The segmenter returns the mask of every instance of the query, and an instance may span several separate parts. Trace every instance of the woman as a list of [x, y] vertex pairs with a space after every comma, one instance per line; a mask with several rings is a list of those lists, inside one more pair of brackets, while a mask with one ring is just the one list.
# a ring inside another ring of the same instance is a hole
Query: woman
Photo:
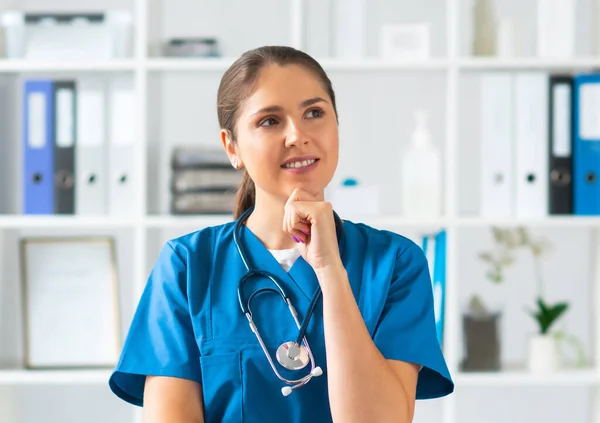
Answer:
[[[437, 398], [453, 392], [454, 387], [436, 337], [431, 284], [427, 262], [420, 247], [400, 235], [339, 219], [324, 198], [324, 190], [334, 175], [338, 160], [338, 117], [332, 84], [318, 63], [304, 53], [288, 47], [262, 47], [247, 52], [224, 73], [218, 92], [218, 115], [223, 146], [234, 167], [245, 171], [234, 214], [237, 221], [197, 231], [167, 242], [153, 268], [132, 323], [120, 359], [109, 383], [114, 393], [126, 401], [144, 407], [145, 422], [407, 422], [413, 419], [415, 399]], [[275, 283], [266, 276], [251, 278], [240, 284], [247, 271], [247, 267], [270, 272], [288, 295], [299, 316], [296, 324]], [[314, 310], [305, 331], [308, 348], [296, 337], [312, 304]], [[262, 344], [249, 325], [250, 318], [257, 328]], [[297, 384], [287, 384], [281, 379], [296, 380]], [[276, 291], [257, 291], [269, 287]]]

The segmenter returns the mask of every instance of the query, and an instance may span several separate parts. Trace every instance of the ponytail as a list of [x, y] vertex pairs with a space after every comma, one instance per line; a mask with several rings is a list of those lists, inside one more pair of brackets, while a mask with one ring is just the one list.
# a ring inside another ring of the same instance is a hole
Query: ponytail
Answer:
[[254, 206], [255, 202], [255, 186], [253, 181], [245, 169], [243, 169], [243, 174], [242, 179], [238, 188], [235, 200], [234, 209], [234, 219], [238, 219], [245, 211]]

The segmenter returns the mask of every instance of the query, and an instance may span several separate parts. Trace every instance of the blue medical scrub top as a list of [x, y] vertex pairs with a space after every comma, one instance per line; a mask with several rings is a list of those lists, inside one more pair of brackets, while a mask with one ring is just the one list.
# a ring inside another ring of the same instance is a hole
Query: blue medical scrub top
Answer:
[[[206, 422], [287, 422], [331, 422], [328, 399], [326, 355], [323, 326], [322, 299], [317, 305], [307, 331], [307, 338], [316, 360], [324, 373], [286, 397], [280, 392], [284, 384], [275, 375], [239, 306], [237, 292], [238, 282], [246, 271], [233, 240], [235, 222], [203, 229], [169, 241], [164, 245], [149, 277], [128, 332], [119, 361], [109, 381], [110, 388], [120, 399], [142, 407], [145, 375], [157, 375], [189, 379], [201, 383]], [[369, 332], [375, 344], [386, 358], [416, 363], [423, 366], [418, 378], [417, 399], [438, 398], [453, 392], [454, 386], [436, 336], [432, 288], [428, 265], [422, 249], [412, 241], [396, 233], [376, 229], [360, 223], [344, 221], [344, 233], [340, 248], [353, 292]], [[242, 226], [241, 235], [252, 265], [271, 272], [280, 277], [302, 320], [318, 287], [318, 281], [310, 265], [300, 256], [287, 274], [260, 240], [246, 226]], [[289, 371], [279, 366], [274, 355], [277, 347], [285, 341], [295, 340], [298, 330], [282, 298], [274, 294], [259, 294], [252, 301], [251, 307], [255, 323], [283, 377], [297, 379], [305, 375], [310, 366], [300, 371]], [[251, 280], [243, 288], [246, 298], [259, 287], [271, 286], [267, 279]]]

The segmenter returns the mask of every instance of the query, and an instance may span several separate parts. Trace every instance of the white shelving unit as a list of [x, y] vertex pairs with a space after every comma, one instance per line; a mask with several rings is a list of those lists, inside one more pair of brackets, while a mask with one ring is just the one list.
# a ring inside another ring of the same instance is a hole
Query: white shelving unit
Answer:
[[[445, 227], [447, 231], [447, 295], [446, 300], [445, 355], [458, 388], [456, 393], [438, 402], [440, 407], [435, 416], [445, 423], [463, 423], [460, 410], [464, 401], [457, 400], [464, 389], [491, 388], [502, 390], [546, 388], [585, 388], [591, 391], [590, 422], [600, 423], [600, 368], [568, 371], [553, 375], [532, 375], [524, 371], [505, 371], [497, 373], [462, 373], [458, 370], [461, 359], [461, 281], [466, 277], [460, 266], [459, 244], [463, 231], [483, 231], [492, 226], [510, 226], [523, 225], [534, 229], [577, 231], [590, 234], [590, 249], [580, 253], [590, 255], [590, 263], [600, 263], [600, 216], [584, 217], [572, 216], [531, 219], [511, 218], [503, 219], [483, 218], [461, 212], [460, 195], [461, 185], [459, 159], [464, 152], [461, 148], [461, 91], [464, 77], [488, 70], [575, 70], [600, 67], [600, 54], [565, 60], [541, 60], [527, 57], [511, 59], [471, 58], [462, 52], [462, 27], [466, 25], [463, 2], [458, 0], [430, 0], [427, 4], [434, 3], [444, 8], [444, 54], [419, 62], [393, 62], [370, 57], [363, 60], [349, 60], [315, 56], [326, 69], [337, 76], [349, 74], [367, 77], [372, 73], [391, 75], [399, 79], [427, 75], [443, 80], [445, 91], [440, 93], [444, 106], [443, 128], [438, 128], [443, 135], [445, 217], [434, 220], [413, 220], [390, 211], [378, 217], [344, 216], [354, 220], [360, 220], [375, 226], [410, 231], [431, 230]], [[148, 178], [151, 156], [149, 152], [150, 140], [160, 138], [151, 129], [153, 81], [166, 75], [178, 74], [201, 80], [207, 75], [212, 78], [224, 71], [236, 57], [213, 59], [178, 59], [154, 57], [148, 53], [153, 9], [157, 1], [133, 0], [135, 23], [134, 58], [107, 62], [33, 62], [0, 59], [0, 75], [71, 73], [128, 73], [134, 80], [137, 93], [137, 113], [134, 117], [137, 137], [138, 157], [135, 177], [138, 182], [136, 209], [129, 217], [25, 216], [13, 214], [0, 215], [0, 251], [10, 260], [16, 258], [8, 248], [2, 249], [3, 234], [44, 231], [97, 231], [104, 230], [125, 232], [133, 239], [130, 253], [132, 301], [127, 307], [133, 310], [155, 256], [148, 245], [176, 233], [222, 223], [230, 219], [226, 216], [177, 217], [151, 210], [150, 199], [156, 196]], [[0, 386], [18, 386], [91, 385], [105, 388], [110, 370], [38, 371], [9, 369], [0, 371]], [[315, 5], [309, 0], [290, 0], [289, 15], [290, 44], [301, 49], [305, 49], [307, 8]], [[600, 317], [596, 314], [600, 307], [600, 264], [591, 273], [592, 300], [590, 323], [593, 333], [593, 363], [600, 364]], [[141, 412], [135, 408], [132, 421], [141, 421]], [[159, 151], [163, 154], [169, 150], [160, 146]], [[0, 259], [0, 275], [3, 263]]]

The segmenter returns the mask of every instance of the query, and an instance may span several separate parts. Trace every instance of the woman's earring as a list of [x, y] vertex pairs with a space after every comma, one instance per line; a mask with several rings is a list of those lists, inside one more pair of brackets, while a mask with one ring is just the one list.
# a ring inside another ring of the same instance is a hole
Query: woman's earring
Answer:
[[238, 163], [237, 159], [233, 159], [233, 167], [236, 169], [238, 169]]

